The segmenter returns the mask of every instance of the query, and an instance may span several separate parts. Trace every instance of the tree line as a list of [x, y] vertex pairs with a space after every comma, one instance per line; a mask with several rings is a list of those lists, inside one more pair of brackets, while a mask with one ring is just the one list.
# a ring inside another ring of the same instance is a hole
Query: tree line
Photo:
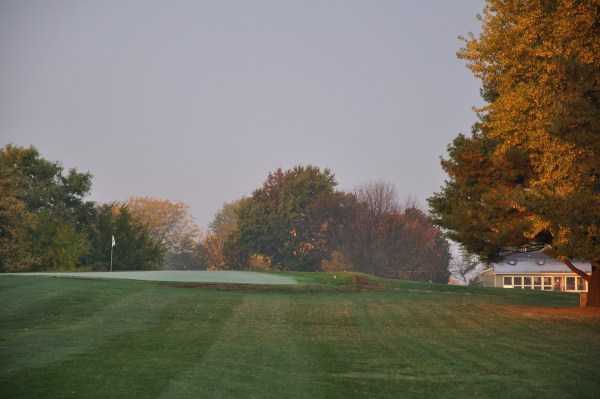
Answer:
[[440, 282], [447, 283], [449, 255], [448, 244], [440, 230], [433, 226], [428, 216], [414, 204], [400, 204], [392, 186], [381, 182], [367, 184], [350, 193], [336, 190], [337, 182], [331, 171], [313, 166], [297, 166], [287, 171], [279, 169], [269, 174], [265, 182], [250, 196], [224, 205], [214, 218], [205, 241], [209, 266], [216, 268], [252, 269], [256, 268], [303, 271], [317, 271], [354, 270], [387, 277]]
[[114, 270], [130, 270], [157, 269], [163, 267], [165, 259], [181, 257], [196, 258], [197, 231], [191, 220], [184, 204], [149, 198], [133, 198], [128, 201], [99, 204], [85, 200], [91, 189], [92, 175], [72, 169], [66, 172], [59, 163], [45, 160], [34, 147], [25, 148], [7, 144], [0, 152], [0, 270], [6, 272], [57, 270], [67, 271], [78, 270], [104, 270], [108, 267], [113, 235], [117, 241], [114, 251]]
[[384, 183], [369, 183], [350, 193], [337, 190], [337, 181], [331, 171], [312, 166], [300, 166], [284, 171], [280, 169], [269, 174], [264, 184], [247, 197], [225, 204], [210, 223], [209, 230], [203, 234], [191, 217], [188, 206], [181, 202], [145, 197], [133, 197], [126, 201], [97, 204], [85, 199], [92, 188], [92, 175], [72, 169], [66, 172], [59, 163], [45, 160], [36, 149], [8, 145], [0, 150], [0, 270], [4, 272], [54, 270], [107, 270], [113, 237], [117, 238], [113, 256], [113, 270], [180, 269], [330, 271], [355, 270], [387, 277], [442, 282], [447, 282], [449, 257], [448, 244], [426, 214], [412, 203], [400, 204], [393, 187]]

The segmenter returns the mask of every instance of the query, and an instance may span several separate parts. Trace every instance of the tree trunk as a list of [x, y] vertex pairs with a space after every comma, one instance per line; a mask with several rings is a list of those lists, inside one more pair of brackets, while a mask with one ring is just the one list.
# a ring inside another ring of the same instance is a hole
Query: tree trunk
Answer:
[[600, 307], [600, 261], [592, 262], [592, 273], [588, 281], [588, 297], [587, 306]]
[[588, 291], [587, 306], [600, 307], [600, 261], [591, 261], [591, 267], [592, 271], [591, 275], [587, 275], [586, 273], [579, 269], [568, 259], [564, 257], [563, 263], [572, 271], [587, 281], [588, 285]]

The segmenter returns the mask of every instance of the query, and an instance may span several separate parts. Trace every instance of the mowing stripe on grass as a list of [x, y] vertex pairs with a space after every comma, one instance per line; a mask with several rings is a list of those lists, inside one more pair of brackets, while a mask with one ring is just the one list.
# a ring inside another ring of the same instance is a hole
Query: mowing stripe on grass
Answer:
[[288, 323], [287, 315], [294, 302], [288, 297], [276, 295], [269, 296], [268, 300], [249, 293], [233, 310], [232, 316], [226, 322], [217, 339], [195, 366], [174, 378], [160, 395], [160, 399], [187, 397], [209, 397], [213, 398], [242, 397], [254, 397], [260, 391], [260, 398], [303, 397], [320, 397], [312, 394], [315, 369], [311, 368], [310, 359], [303, 349], [294, 344], [292, 337], [294, 333], [292, 324]]

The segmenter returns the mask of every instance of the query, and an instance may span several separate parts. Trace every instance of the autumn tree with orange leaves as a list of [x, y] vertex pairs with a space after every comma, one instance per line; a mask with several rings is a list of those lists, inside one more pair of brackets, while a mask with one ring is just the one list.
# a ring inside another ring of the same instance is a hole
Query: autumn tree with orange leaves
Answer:
[[[487, 104], [477, 110], [479, 118], [470, 136], [459, 135], [448, 148], [448, 158], [441, 163], [450, 178], [440, 192], [430, 198], [430, 208], [437, 224], [449, 230], [449, 236], [463, 244], [466, 249], [488, 260], [498, 259], [507, 250], [543, 248], [589, 282], [589, 306], [600, 306], [600, 2], [596, 0], [553, 0], [540, 1], [488, 0], [482, 18], [482, 30], [479, 37], [469, 36], [459, 55], [482, 83], [482, 95]], [[592, 267], [591, 276], [572, 265], [572, 259], [590, 260]]]
[[133, 219], [145, 227], [151, 238], [165, 248], [167, 252], [166, 263], [184, 263], [183, 268], [205, 268], [204, 259], [206, 250], [202, 247], [201, 232], [190, 214], [188, 205], [182, 202], [150, 197], [131, 197], [125, 204]]

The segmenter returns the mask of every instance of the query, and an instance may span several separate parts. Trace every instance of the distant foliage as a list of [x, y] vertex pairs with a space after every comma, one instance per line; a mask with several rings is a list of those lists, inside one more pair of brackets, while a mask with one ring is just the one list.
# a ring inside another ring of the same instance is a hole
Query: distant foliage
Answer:
[[[221, 270], [233, 267], [240, 269], [244, 267], [245, 259], [237, 259], [236, 250], [239, 243], [237, 240], [239, 233], [239, 227], [238, 223], [240, 209], [250, 200], [247, 198], [242, 198], [238, 200], [224, 204], [214, 217], [209, 226], [209, 231], [203, 243], [206, 252], [208, 268], [215, 270]], [[227, 241], [227, 251], [224, 249]]]
[[206, 250], [203, 244], [200, 230], [194, 221], [189, 211], [189, 207], [183, 202], [151, 197], [131, 197], [124, 205], [135, 222], [143, 226], [152, 240], [160, 245], [165, 251], [164, 263], [166, 267], [174, 269], [206, 269], [207, 265]]
[[441, 231], [435, 227], [424, 213], [413, 205], [407, 208], [401, 206], [391, 185], [381, 182], [375, 182], [359, 187], [354, 194], [354, 204], [348, 204], [344, 207], [346, 214], [342, 230], [338, 235], [338, 246], [352, 265], [355, 270], [386, 277], [446, 283], [448, 279], [449, 250], [447, 241], [443, 237]]
[[131, 216], [139, 223], [143, 225], [154, 240], [162, 245], [169, 251], [178, 253], [190, 250], [198, 239], [200, 235], [200, 230], [194, 222], [187, 205], [182, 202], [177, 202], [164, 199], [149, 197], [132, 197], [124, 204]]

